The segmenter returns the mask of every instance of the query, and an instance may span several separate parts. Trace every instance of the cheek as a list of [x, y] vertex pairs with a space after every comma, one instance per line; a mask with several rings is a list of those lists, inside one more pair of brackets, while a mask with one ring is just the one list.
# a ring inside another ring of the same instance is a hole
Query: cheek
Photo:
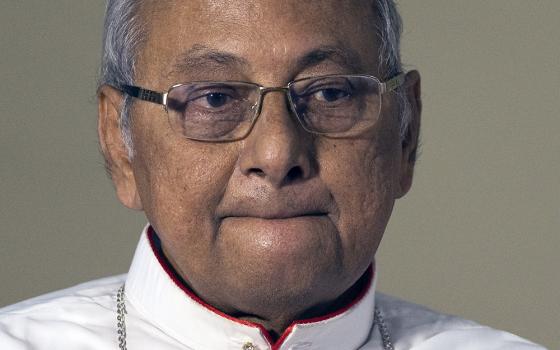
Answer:
[[[186, 241], [193, 247], [201, 247], [211, 241], [216, 232], [216, 226], [214, 220], [215, 210], [222, 197], [236, 159], [226, 146], [218, 144], [205, 144], [168, 136], [169, 142], [150, 142], [151, 134], [141, 139], [146, 141], [136, 146], [136, 157], [133, 163], [138, 188], [147, 218], [167, 244], [169, 250], [178, 250], [174, 256], [181, 256], [185, 254], [188, 247], [184, 247]], [[200, 235], [207, 235], [206, 240]]]
[[364, 141], [349, 141], [331, 145], [320, 162], [322, 177], [331, 191], [339, 209], [339, 215], [337, 224], [345, 252], [350, 256], [367, 259], [372, 257], [382, 237], [394, 204], [394, 189], [397, 170], [396, 153], [396, 148], [388, 147]]

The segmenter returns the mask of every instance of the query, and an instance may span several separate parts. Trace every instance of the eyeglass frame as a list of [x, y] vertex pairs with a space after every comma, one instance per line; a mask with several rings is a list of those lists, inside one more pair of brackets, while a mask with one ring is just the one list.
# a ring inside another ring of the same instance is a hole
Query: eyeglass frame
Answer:
[[[267, 93], [277, 91], [285, 92], [289, 102], [290, 108], [296, 117], [303, 129], [312, 134], [325, 135], [329, 136], [335, 133], [328, 132], [319, 132], [308, 129], [295, 110], [295, 104], [292, 100], [289, 87], [298, 82], [310, 79], [335, 78], [338, 77], [359, 77], [368, 78], [376, 81], [379, 86], [379, 94], [381, 98], [383, 94], [390, 92], [403, 85], [406, 80], [406, 72], [402, 72], [383, 82], [375, 76], [363, 74], [338, 74], [306, 77], [294, 80], [284, 86], [272, 87], [265, 87], [259, 84], [251, 82], [227, 80], [223, 81], [194, 81], [175, 84], [170, 87], [166, 92], [160, 92], [133, 85], [123, 84], [117, 89], [126, 94], [134, 98], [151, 103], [162, 105], [168, 116], [168, 122], [169, 120], [168, 102], [167, 97], [172, 90], [181, 86], [202, 83], [241, 83], [251, 85], [258, 87], [259, 95], [255, 106], [256, 110], [255, 114], [252, 118], [250, 127], [244, 135], [234, 139], [204, 139], [182, 135], [185, 138], [193, 140], [208, 142], [228, 142], [240, 140], [248, 136], [257, 120], [260, 115], [264, 97]], [[381, 99], [379, 109], [381, 114], [382, 99]]]

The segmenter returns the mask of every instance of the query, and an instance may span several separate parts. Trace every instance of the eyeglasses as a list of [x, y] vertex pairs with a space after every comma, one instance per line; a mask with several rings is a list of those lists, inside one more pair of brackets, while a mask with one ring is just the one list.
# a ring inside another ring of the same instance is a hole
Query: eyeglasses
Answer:
[[365, 75], [330, 75], [304, 78], [293, 81], [282, 87], [266, 87], [253, 83], [233, 81], [199, 81], [173, 85], [167, 92], [158, 92], [131, 85], [123, 85], [120, 90], [125, 93], [141, 100], [163, 105], [167, 113], [172, 128], [188, 139], [215, 142], [241, 140], [249, 134], [260, 113], [265, 93], [276, 91], [285, 92], [291, 109], [303, 128], [310, 133], [339, 137], [348, 137], [356, 135], [372, 127], [379, 119], [383, 94], [392, 91], [403, 84], [405, 80], [405, 73], [401, 73], [383, 83], [376, 77]]

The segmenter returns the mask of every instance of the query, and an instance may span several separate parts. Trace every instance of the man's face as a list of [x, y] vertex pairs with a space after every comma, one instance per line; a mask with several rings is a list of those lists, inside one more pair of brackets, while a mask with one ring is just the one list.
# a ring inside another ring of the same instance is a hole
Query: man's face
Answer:
[[[161, 239], [164, 253], [197, 294], [227, 312], [259, 313], [259, 308], [289, 303], [302, 309], [337, 297], [360, 277], [372, 260], [386, 226], [395, 200], [407, 191], [403, 178], [410, 175], [399, 138], [396, 99], [391, 93], [384, 96], [381, 118], [374, 128], [352, 139], [336, 139], [306, 133], [290, 110], [284, 93], [273, 92], [266, 95], [259, 118], [250, 134], [242, 141], [213, 143], [188, 140], [172, 130], [163, 109], [155, 104], [136, 101], [132, 111], [135, 156], [131, 162], [132, 173], [125, 191], [137, 191], [141, 204], [124, 201], [127, 206], [141, 206]], [[201, 0], [153, 2], [143, 8], [142, 15], [148, 25], [149, 36], [141, 51], [136, 68], [136, 85], [163, 92], [176, 83], [203, 80], [230, 80], [254, 82], [266, 86], [283, 86], [293, 79], [319, 75], [360, 73], [381, 76], [377, 62], [379, 43], [375, 31], [375, 21], [369, 1], [298, 1]]]

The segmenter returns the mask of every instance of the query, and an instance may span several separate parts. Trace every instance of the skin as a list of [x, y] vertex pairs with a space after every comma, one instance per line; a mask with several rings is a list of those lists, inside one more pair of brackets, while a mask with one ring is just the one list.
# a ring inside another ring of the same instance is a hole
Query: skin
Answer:
[[[265, 96], [260, 116], [250, 134], [242, 141], [213, 143], [188, 140], [172, 130], [162, 106], [140, 101], [132, 106], [135, 157], [129, 160], [117, 124], [123, 94], [107, 85], [99, 90], [99, 134], [101, 147], [110, 169], [118, 198], [127, 207], [143, 211], [160, 237], [164, 253], [192, 290], [208, 303], [231, 315], [260, 323], [277, 336], [294, 320], [327, 313], [352, 296], [352, 288], [372, 262], [396, 199], [404, 196], [411, 186], [420, 115], [420, 86], [418, 72], [407, 73], [406, 88], [412, 108], [412, 122], [405, 140], [399, 138], [396, 97], [390, 93], [384, 96], [380, 121], [373, 128], [352, 138], [338, 139], [308, 134], [288, 109], [284, 93], [274, 92]], [[282, 86], [295, 79], [314, 75], [364, 73], [386, 78], [378, 69], [378, 44], [374, 26], [375, 20], [368, 1], [206, 1], [147, 2], [140, 13], [148, 25], [149, 35], [139, 54], [135, 84], [157, 91], [166, 91], [172, 84], [196, 80], [243, 80], [269, 86]], [[343, 54], [305, 62], [302, 58], [312, 51], [325, 46], [334, 47]], [[208, 50], [226, 52], [233, 60], [208, 59]]]

